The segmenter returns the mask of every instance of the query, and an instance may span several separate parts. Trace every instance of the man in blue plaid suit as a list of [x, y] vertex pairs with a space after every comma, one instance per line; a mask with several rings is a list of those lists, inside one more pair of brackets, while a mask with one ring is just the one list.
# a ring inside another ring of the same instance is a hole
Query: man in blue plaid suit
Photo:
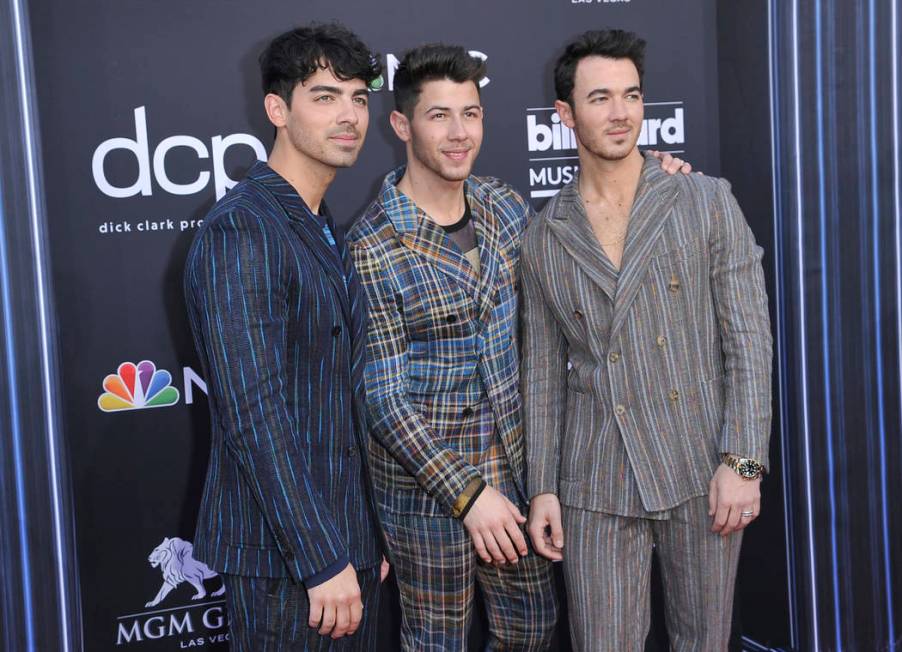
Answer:
[[516, 279], [521, 237], [531, 209], [514, 190], [496, 179], [469, 175], [482, 141], [482, 110], [478, 83], [484, 75], [484, 63], [459, 47], [430, 45], [407, 52], [394, 75], [395, 110], [390, 122], [407, 149], [407, 165], [387, 175], [378, 197], [348, 234], [352, 253], [370, 303], [367, 373], [367, 402], [372, 434], [370, 449], [373, 479], [402, 600], [402, 645], [405, 650], [446, 652], [465, 649], [475, 586], [478, 582], [487, 606], [491, 649], [541, 650], [548, 647], [557, 617], [550, 563], [532, 552], [523, 531], [526, 510], [516, 334], [517, 316]]
[[211, 414], [211, 455], [194, 544], [195, 555], [221, 574], [226, 586], [232, 650], [373, 650], [380, 585], [381, 536], [368, 480], [363, 376], [366, 329], [366, 301], [344, 241], [321, 200], [337, 169], [355, 162], [368, 126], [368, 84], [381, 74], [377, 60], [355, 35], [337, 25], [317, 25], [293, 30], [274, 39], [260, 58], [267, 116], [277, 130], [268, 165], [258, 162], [238, 185], [212, 209], [196, 237], [186, 263], [185, 289], [193, 335], [208, 383]]

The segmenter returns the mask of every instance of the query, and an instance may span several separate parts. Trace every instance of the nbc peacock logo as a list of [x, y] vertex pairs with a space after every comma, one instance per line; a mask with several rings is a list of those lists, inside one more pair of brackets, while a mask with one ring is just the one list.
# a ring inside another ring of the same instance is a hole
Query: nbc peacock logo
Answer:
[[117, 373], [106, 376], [103, 382], [104, 393], [98, 398], [98, 407], [105, 412], [113, 412], [171, 406], [179, 401], [180, 395], [176, 388], [171, 386], [172, 378], [168, 371], [156, 368], [155, 362], [145, 360], [138, 363], [124, 362], [117, 369]]

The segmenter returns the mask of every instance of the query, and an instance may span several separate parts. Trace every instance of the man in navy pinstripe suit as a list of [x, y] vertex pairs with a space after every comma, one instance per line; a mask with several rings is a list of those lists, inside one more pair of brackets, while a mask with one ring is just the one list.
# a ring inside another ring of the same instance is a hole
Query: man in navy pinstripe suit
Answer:
[[209, 213], [189, 253], [184, 283], [194, 340], [208, 381], [211, 415], [211, 455], [194, 544], [195, 555], [221, 574], [226, 585], [232, 650], [373, 649], [379, 595], [382, 540], [368, 481], [363, 373], [366, 330], [366, 302], [347, 249], [322, 200], [338, 169], [355, 163], [368, 126], [368, 86], [381, 72], [378, 61], [353, 33], [335, 24], [299, 28], [275, 38], [260, 57], [266, 114], [277, 130], [268, 165], [261, 162]]

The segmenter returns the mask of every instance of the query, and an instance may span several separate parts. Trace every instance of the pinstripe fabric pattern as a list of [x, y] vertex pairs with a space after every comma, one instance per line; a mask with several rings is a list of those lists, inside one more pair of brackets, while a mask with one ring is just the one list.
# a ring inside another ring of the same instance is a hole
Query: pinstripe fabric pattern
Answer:
[[376, 565], [381, 558], [375, 507], [365, 486], [367, 476], [365, 415], [363, 403], [365, 300], [341, 234], [334, 228], [338, 249], [332, 247], [291, 186], [264, 164], [257, 164], [243, 181], [212, 209], [195, 239], [186, 262], [185, 288], [191, 326], [208, 385], [211, 416], [211, 454], [194, 543], [195, 556], [220, 573], [261, 577], [291, 576], [297, 582], [330, 568], [340, 570], [349, 559], [357, 569]]
[[378, 566], [357, 572], [364, 608], [361, 623], [353, 635], [334, 640], [329, 636], [323, 636], [308, 626], [309, 614], [309, 601], [305, 588], [285, 578], [254, 578], [232, 575], [222, 575], [226, 588], [227, 611], [230, 615], [229, 630], [229, 649], [233, 652], [332, 652], [371, 651], [376, 650], [381, 586]]
[[697, 175], [668, 177], [655, 160], [647, 158], [631, 215], [622, 268], [618, 275], [601, 250], [587, 220], [574, 181], [552, 199], [524, 236], [523, 380], [530, 494], [557, 493], [564, 505], [626, 516], [666, 517], [664, 512], [695, 496], [704, 495], [723, 451], [767, 461], [771, 411], [771, 341], [761, 260], [762, 255], [725, 181]]
[[[385, 513], [384, 526], [393, 557], [402, 606], [401, 640], [403, 649], [413, 652], [432, 651], [436, 652], [465, 651], [471, 621], [475, 587], [478, 583], [484, 599], [489, 626], [489, 650], [547, 650], [556, 622], [556, 598], [552, 586], [552, 564], [532, 551], [516, 565], [497, 568], [476, 558], [470, 536], [460, 521], [444, 516]], [[514, 497], [516, 492], [500, 442], [488, 448], [477, 468], [488, 484], [512, 498], [525, 514], [526, 506]]]
[[566, 540], [564, 562], [572, 645], [579, 652], [640, 652], [644, 650], [650, 622], [649, 591], [652, 545], [660, 561], [665, 591], [665, 613], [671, 652], [717, 652], [726, 650], [731, 630], [733, 590], [742, 536], [742, 531], [725, 538], [711, 532], [706, 497], [688, 500], [671, 511], [670, 518], [663, 520], [623, 517], [565, 507], [562, 514]]
[[434, 225], [395, 185], [403, 175], [403, 167], [387, 175], [379, 196], [352, 228], [347, 238], [370, 303], [367, 375], [367, 405], [374, 438], [370, 447], [374, 485], [381, 507], [389, 512], [428, 515], [450, 514], [453, 503], [472, 479], [480, 476], [475, 466], [482, 454], [499, 436], [518, 492], [523, 493], [523, 447], [516, 339], [517, 304], [515, 283], [521, 236], [530, 211], [526, 203], [509, 187], [495, 179], [471, 177], [465, 182], [465, 193], [472, 212], [480, 255], [481, 272], [478, 276], [441, 227]]

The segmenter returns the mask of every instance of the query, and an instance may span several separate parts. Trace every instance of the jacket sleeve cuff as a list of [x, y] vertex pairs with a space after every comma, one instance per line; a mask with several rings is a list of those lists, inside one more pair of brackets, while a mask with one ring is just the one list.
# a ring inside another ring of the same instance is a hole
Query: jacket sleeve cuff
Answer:
[[303, 582], [306, 588], [309, 589], [324, 583], [339, 574], [350, 562], [348, 555], [341, 555], [337, 560], [321, 570], [308, 577], [304, 578]]

